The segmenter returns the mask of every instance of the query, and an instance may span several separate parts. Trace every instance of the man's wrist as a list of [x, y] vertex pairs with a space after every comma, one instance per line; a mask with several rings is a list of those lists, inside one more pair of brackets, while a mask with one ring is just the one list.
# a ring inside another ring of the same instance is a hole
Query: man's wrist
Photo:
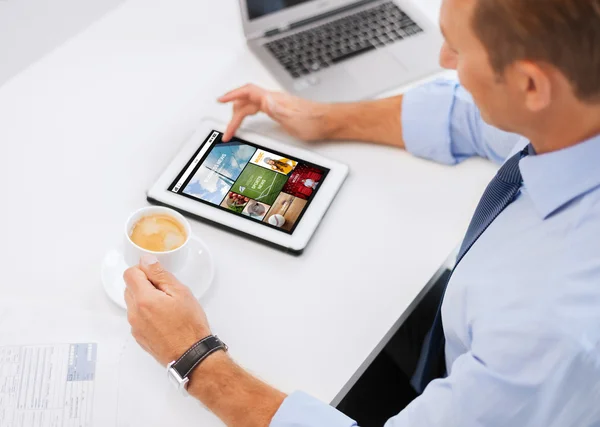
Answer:
[[322, 104], [323, 130], [323, 139], [336, 140], [357, 140], [377, 143], [404, 148], [404, 143], [402, 133], [401, 112], [403, 96], [397, 96], [371, 101], [363, 101], [354, 103]]
[[236, 365], [226, 352], [222, 350], [218, 350], [211, 354], [207, 357], [190, 373], [189, 377], [190, 381], [188, 387], [188, 392], [195, 397], [201, 400], [202, 391], [201, 386], [202, 382], [205, 386], [209, 382], [214, 381], [216, 376], [226, 374], [231, 372], [235, 369]]
[[322, 112], [321, 114], [323, 119], [322, 140], [334, 140], [339, 139], [347, 124], [345, 118], [348, 113], [348, 104], [337, 103], [335, 104], [321, 104]]
[[268, 426], [271, 420], [285, 399], [286, 395], [269, 386], [251, 375], [233, 361], [228, 354], [223, 351], [217, 351], [206, 358], [190, 375], [190, 381], [187, 389], [189, 394], [200, 401], [228, 425], [245, 426]]

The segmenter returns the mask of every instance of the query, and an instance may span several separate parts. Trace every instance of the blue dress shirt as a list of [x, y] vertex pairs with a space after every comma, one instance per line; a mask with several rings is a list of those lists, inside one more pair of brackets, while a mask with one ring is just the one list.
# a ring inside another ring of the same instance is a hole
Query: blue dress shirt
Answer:
[[[599, 135], [575, 146], [552, 153], [526, 157], [519, 162], [524, 184], [517, 198], [491, 225], [462, 260], [449, 283], [442, 307], [442, 316], [446, 340], [445, 352], [449, 376], [430, 383], [423, 393], [399, 414], [388, 421], [385, 427], [600, 427], [600, 139]], [[530, 142], [521, 137], [498, 130], [484, 123], [472, 99], [457, 82], [444, 80], [423, 86], [405, 94], [402, 118], [407, 149], [415, 155], [453, 165], [471, 156], [481, 156], [500, 163]], [[357, 424], [333, 408], [301, 392], [295, 392], [286, 399], [272, 421], [271, 427], [311, 426], [350, 427]]]

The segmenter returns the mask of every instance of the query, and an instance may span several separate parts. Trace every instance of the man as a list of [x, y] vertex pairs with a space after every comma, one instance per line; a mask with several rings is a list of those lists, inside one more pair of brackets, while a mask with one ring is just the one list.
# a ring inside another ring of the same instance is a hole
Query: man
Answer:
[[[333, 139], [371, 141], [403, 147], [416, 155], [451, 164], [476, 155], [504, 164], [484, 195], [466, 235], [459, 262], [446, 289], [442, 308], [426, 339], [413, 382], [421, 395], [387, 424], [391, 427], [418, 426], [539, 426], [600, 426], [600, 205], [600, 0], [443, 0], [441, 24], [446, 40], [441, 53], [442, 66], [457, 70], [464, 89], [453, 82], [442, 81], [416, 89], [402, 97], [345, 105], [321, 105], [250, 86], [226, 94], [220, 101], [234, 103], [234, 115], [225, 138], [230, 138], [246, 116], [264, 111], [292, 134], [304, 140]], [[354, 426], [353, 420], [300, 392], [287, 396], [256, 379], [235, 364], [222, 350], [207, 357], [190, 375], [189, 391], [229, 425], [238, 426]], [[204, 313], [189, 291], [150, 257], [126, 273], [126, 294], [132, 331], [138, 342], [165, 366], [211, 332]]]

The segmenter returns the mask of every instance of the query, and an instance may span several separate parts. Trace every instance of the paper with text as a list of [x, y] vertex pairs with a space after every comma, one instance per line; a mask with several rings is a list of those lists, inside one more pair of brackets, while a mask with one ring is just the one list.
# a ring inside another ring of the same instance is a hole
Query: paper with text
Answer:
[[92, 426], [92, 419], [97, 350], [97, 345], [92, 343], [80, 344], [31, 345], [0, 347], [0, 425], [19, 427], [83, 427]]

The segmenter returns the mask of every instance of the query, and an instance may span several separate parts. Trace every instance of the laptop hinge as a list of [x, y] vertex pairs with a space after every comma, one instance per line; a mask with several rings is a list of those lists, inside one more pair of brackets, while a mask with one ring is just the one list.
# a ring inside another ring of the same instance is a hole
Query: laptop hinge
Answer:
[[265, 32], [264, 35], [266, 37], [270, 37], [275, 35], [280, 34], [292, 28], [291, 24], [285, 23], [278, 27]]
[[265, 38], [280, 34], [283, 32], [316, 22], [362, 6], [379, 1], [380, 0], [360, 0], [348, 5], [343, 6], [330, 11], [294, 22], [281, 25], [274, 29], [269, 30], [264, 33]]

